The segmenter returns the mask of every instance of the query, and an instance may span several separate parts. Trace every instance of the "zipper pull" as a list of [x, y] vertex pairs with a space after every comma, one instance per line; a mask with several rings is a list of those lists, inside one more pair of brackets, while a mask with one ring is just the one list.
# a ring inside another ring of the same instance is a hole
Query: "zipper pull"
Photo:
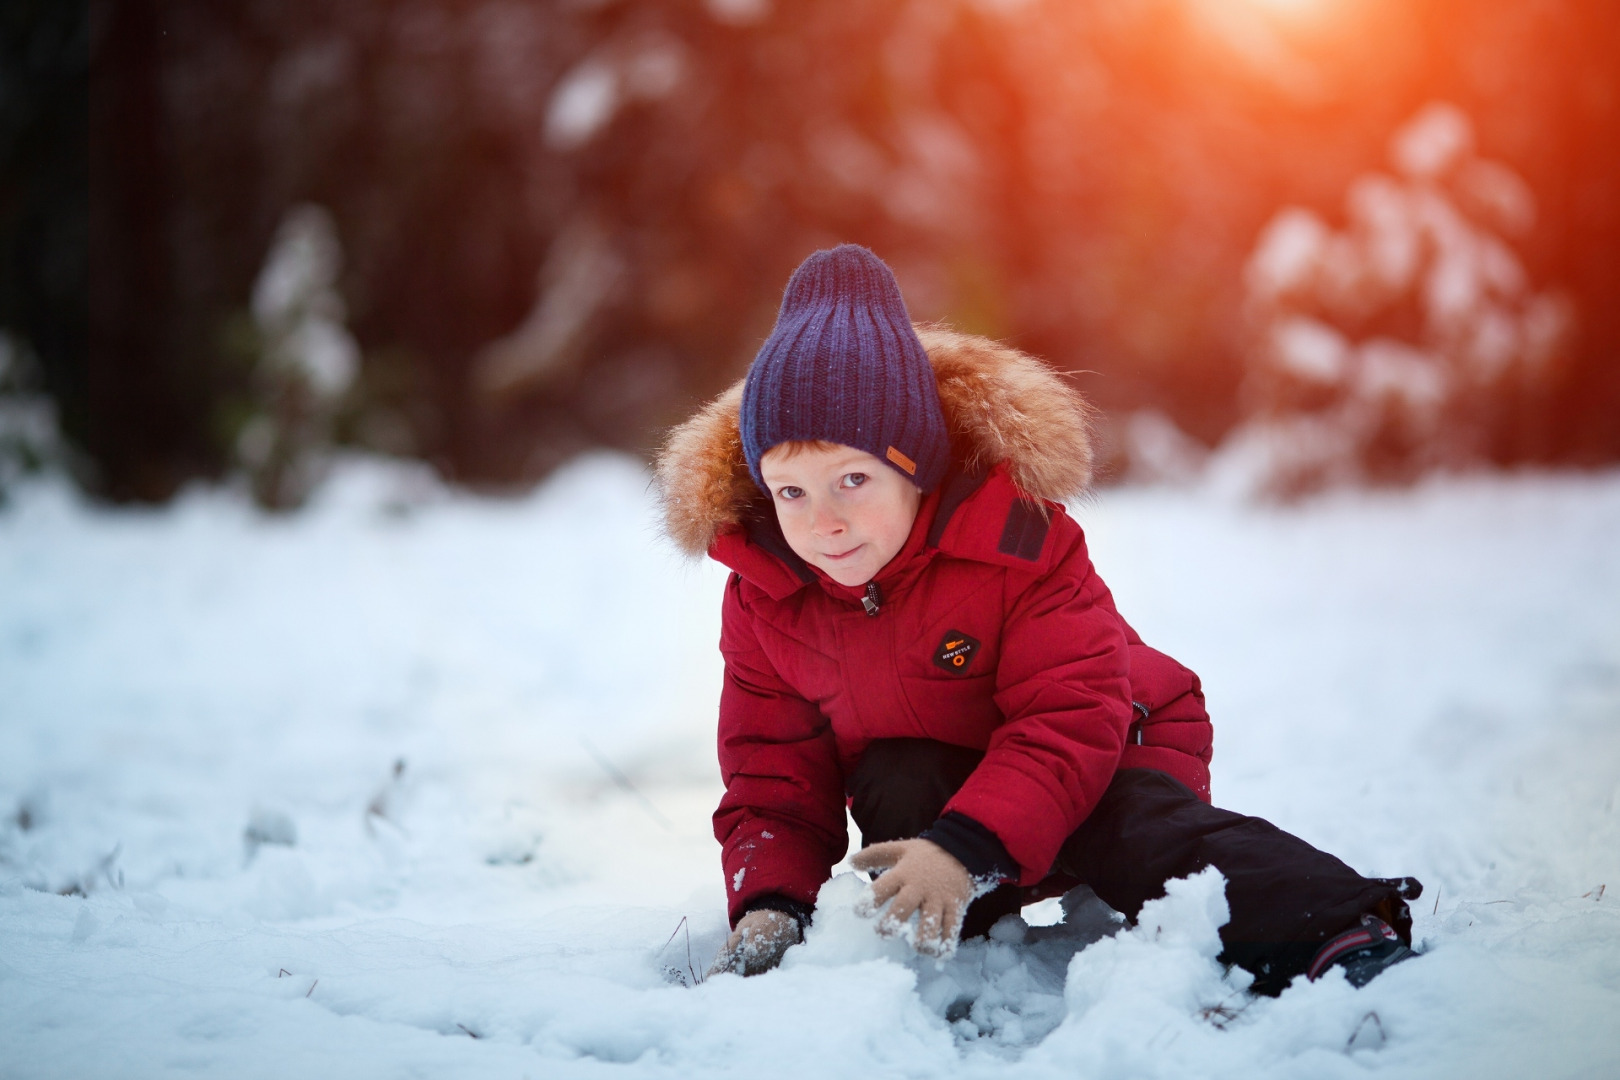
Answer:
[[862, 601], [867, 616], [878, 616], [882, 600], [881, 591], [875, 580], [867, 583]]

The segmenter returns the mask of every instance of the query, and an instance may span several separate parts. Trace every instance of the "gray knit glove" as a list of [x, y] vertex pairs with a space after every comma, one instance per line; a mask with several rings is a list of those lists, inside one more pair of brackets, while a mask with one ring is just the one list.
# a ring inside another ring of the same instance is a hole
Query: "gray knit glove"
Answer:
[[790, 914], [770, 909], [756, 909], [744, 915], [719, 952], [707, 975], [729, 972], [750, 976], [770, 970], [779, 964], [786, 949], [799, 942], [802, 937], [798, 921]]

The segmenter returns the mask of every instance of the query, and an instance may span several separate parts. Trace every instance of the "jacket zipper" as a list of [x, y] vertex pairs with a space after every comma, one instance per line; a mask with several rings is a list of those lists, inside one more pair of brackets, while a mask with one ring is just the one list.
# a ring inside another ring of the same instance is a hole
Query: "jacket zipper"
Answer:
[[1151, 711], [1145, 704], [1132, 700], [1133, 715], [1141, 717], [1130, 724], [1126, 739], [1127, 745], [1143, 745], [1143, 725], [1150, 719]]
[[869, 581], [866, 586], [864, 594], [861, 601], [868, 616], [878, 616], [882, 601], [882, 592], [875, 581]]

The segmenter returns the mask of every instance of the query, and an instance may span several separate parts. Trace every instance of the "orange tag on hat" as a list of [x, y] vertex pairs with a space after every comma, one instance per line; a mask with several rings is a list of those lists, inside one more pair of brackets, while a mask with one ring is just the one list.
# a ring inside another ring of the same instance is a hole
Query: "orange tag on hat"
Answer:
[[916, 472], [916, 463], [891, 445], [887, 450], [886, 455], [888, 460], [910, 475], [914, 476]]

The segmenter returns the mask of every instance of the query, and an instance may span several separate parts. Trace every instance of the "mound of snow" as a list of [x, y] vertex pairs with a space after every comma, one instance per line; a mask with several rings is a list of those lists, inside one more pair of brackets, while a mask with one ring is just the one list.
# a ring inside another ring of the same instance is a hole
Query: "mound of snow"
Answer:
[[1177, 883], [1129, 929], [1084, 894], [1006, 920], [944, 962], [917, 957], [856, 912], [868, 886], [842, 867], [824, 889], [810, 938], [767, 976], [697, 979], [725, 937], [724, 889], [708, 818], [720, 796], [713, 746], [721, 569], [682, 561], [660, 542], [645, 470], [623, 457], [581, 460], [528, 498], [498, 503], [444, 490], [421, 472], [350, 461], [300, 516], [267, 518], [230, 491], [195, 491], [166, 511], [93, 510], [58, 486], [21, 486], [0, 520], [0, 1071], [9, 1077], [284, 1076], [1001, 1076], [1217, 1076], [1586, 1077], [1620, 1073], [1620, 812], [1620, 548], [1620, 475], [1479, 478], [1426, 483], [1409, 492], [1343, 493], [1287, 508], [1248, 508], [1200, 491], [1115, 490], [1078, 509], [1097, 567], [1136, 628], [1202, 674], [1218, 732], [1213, 784], [1218, 803], [1269, 818], [1371, 874], [1415, 874], [1427, 884], [1414, 927], [1424, 955], [1355, 991], [1338, 974], [1256, 1001], [1214, 960], [1224, 908], [1216, 874]]

